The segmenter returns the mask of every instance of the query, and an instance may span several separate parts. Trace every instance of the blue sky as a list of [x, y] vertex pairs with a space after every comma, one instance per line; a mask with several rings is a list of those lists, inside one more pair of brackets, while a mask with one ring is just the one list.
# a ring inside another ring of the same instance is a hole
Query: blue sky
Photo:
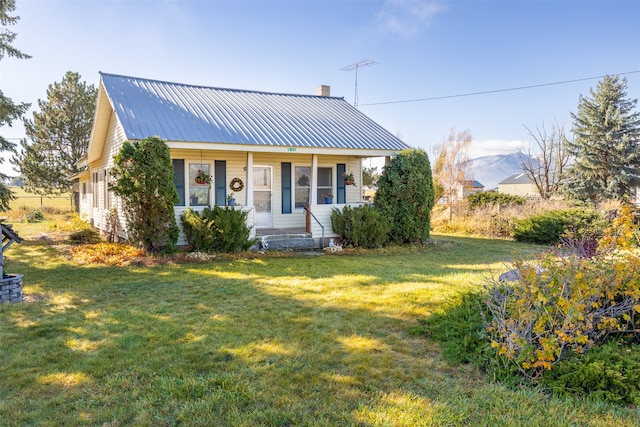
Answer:
[[[469, 129], [474, 137], [472, 156], [495, 152], [511, 152], [526, 148], [531, 139], [523, 125], [533, 128], [543, 124], [549, 128], [554, 120], [571, 129], [570, 112], [575, 112], [580, 94], [587, 95], [598, 79], [521, 90], [411, 102], [389, 102], [442, 97], [581, 79], [609, 74], [627, 73], [629, 98], [640, 98], [640, 0], [439, 0], [252, 1], [180, 0], [17, 0], [15, 15], [21, 19], [12, 29], [19, 34], [13, 45], [34, 58], [27, 60], [4, 58], [0, 66], [0, 88], [16, 101], [36, 103], [45, 98], [48, 85], [62, 79], [66, 71], [80, 72], [83, 80], [98, 86], [98, 71], [162, 80], [210, 86], [278, 92], [315, 94], [316, 85], [331, 85], [331, 94], [354, 102], [355, 72], [340, 69], [366, 59], [378, 63], [358, 70], [359, 109], [412, 146], [423, 148], [431, 155], [433, 145], [444, 140], [451, 129]], [[2, 135], [13, 139], [25, 136], [22, 125], [1, 128]]]

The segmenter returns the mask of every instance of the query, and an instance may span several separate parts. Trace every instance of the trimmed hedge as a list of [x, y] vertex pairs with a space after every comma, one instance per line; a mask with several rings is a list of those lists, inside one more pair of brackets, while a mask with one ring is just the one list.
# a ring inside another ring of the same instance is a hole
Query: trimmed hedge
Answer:
[[182, 224], [187, 240], [194, 250], [205, 252], [224, 252], [229, 253], [247, 250], [257, 242], [258, 238], [250, 238], [251, 230], [246, 224], [247, 212], [228, 207], [213, 206], [213, 208], [205, 207], [201, 214], [188, 208], [181, 217]]
[[342, 211], [334, 208], [331, 215], [331, 221], [334, 231], [340, 235], [344, 246], [371, 248], [381, 247], [388, 243], [391, 226], [391, 221], [372, 206], [366, 205], [355, 207], [345, 206]]

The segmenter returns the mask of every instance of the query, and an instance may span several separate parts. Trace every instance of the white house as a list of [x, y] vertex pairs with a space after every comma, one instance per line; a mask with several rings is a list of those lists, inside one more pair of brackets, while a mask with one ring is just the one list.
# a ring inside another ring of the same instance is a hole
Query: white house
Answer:
[[[320, 227], [314, 219], [307, 227], [306, 203], [324, 228], [326, 237], [334, 236], [330, 222], [331, 208], [361, 202], [361, 164], [363, 158], [391, 156], [410, 147], [341, 98], [329, 96], [328, 86], [319, 86], [317, 95], [300, 95], [219, 88], [168, 82], [101, 73], [95, 117], [86, 159], [86, 171], [79, 175], [80, 213], [96, 227], [104, 232], [109, 211], [114, 208], [121, 214], [123, 205], [108, 189], [113, 159], [126, 139], [132, 141], [157, 136], [166, 141], [170, 149], [174, 170], [174, 180], [180, 199], [175, 208], [177, 221], [186, 208], [198, 210], [210, 205], [225, 205], [228, 194], [233, 191], [239, 209], [248, 210], [250, 225], [255, 229], [276, 229], [309, 228], [315, 239], [320, 236]], [[209, 185], [195, 182], [198, 171], [214, 178]], [[342, 176], [352, 171], [356, 185], [349, 185]], [[324, 195], [330, 193], [334, 196], [331, 204], [326, 204]], [[127, 234], [120, 220], [120, 234]], [[182, 234], [178, 244], [186, 243]]]
[[498, 192], [527, 198], [539, 198], [539, 193], [534, 183], [526, 173], [517, 173], [510, 176], [498, 184]]

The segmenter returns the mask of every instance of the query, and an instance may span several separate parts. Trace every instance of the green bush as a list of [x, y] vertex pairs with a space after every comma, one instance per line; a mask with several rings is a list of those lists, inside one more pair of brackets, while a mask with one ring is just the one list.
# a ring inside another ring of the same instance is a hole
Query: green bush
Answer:
[[76, 244], [86, 244], [97, 243], [102, 240], [97, 230], [93, 228], [86, 228], [73, 232], [69, 236], [69, 242]]
[[428, 156], [422, 149], [403, 150], [399, 155], [392, 158], [388, 165], [384, 167], [382, 175], [378, 181], [378, 188], [374, 201], [376, 206], [384, 217], [389, 218], [391, 222], [390, 240], [400, 244], [407, 243], [423, 243], [429, 238], [430, 232], [431, 211], [434, 205], [434, 189], [431, 168]]
[[600, 223], [601, 217], [598, 213], [592, 210], [575, 208], [576, 209], [550, 211], [524, 219], [517, 221], [512, 232], [512, 236], [516, 241], [540, 244], [552, 244], [559, 243], [561, 236], [571, 229], [574, 234], [580, 232], [580, 230], [590, 230], [595, 225]]
[[373, 207], [368, 205], [353, 207], [347, 206], [341, 211], [334, 208], [331, 215], [331, 222], [334, 231], [340, 235], [344, 246], [348, 246], [368, 248], [375, 248], [384, 246], [389, 240], [389, 233], [391, 229], [391, 224], [390, 220]]
[[527, 202], [523, 197], [491, 191], [484, 192], [480, 192], [471, 194], [466, 197], [469, 204], [470, 209], [480, 208], [488, 206], [501, 205], [499, 206], [519, 205], [523, 205]]
[[214, 206], [213, 208], [205, 207], [201, 214], [189, 208], [181, 217], [183, 229], [190, 245], [192, 245], [194, 250], [205, 252], [224, 252], [228, 253], [247, 250], [257, 242], [257, 238], [250, 238], [251, 230], [246, 224], [247, 212], [227, 207]]
[[583, 354], [575, 355], [561, 362], [551, 370], [544, 373], [539, 382], [561, 395], [572, 394], [609, 402], [636, 405], [640, 405], [640, 346], [614, 340], [610, 341], [599, 347], [593, 348]]
[[27, 212], [25, 219], [27, 222], [32, 223], [38, 222], [44, 220], [44, 215], [41, 210], [37, 209], [35, 209]]
[[175, 219], [174, 205], [179, 199], [173, 180], [174, 174], [169, 148], [163, 140], [158, 137], [150, 137], [139, 141], [125, 141], [115, 157], [111, 174], [114, 179], [109, 185], [109, 189], [122, 198], [124, 206], [123, 212], [127, 226], [127, 237], [132, 244], [139, 246], [150, 252], [171, 252], [175, 249], [179, 232]]

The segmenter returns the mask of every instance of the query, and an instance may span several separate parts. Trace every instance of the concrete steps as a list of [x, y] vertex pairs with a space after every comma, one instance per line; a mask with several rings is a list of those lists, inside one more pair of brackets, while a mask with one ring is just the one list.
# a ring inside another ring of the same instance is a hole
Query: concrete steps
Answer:
[[289, 233], [283, 234], [264, 235], [258, 236], [261, 240], [258, 247], [263, 250], [265, 249], [265, 242], [266, 244], [266, 249], [271, 250], [296, 250], [305, 251], [319, 248], [321, 246], [311, 237], [310, 233]]

